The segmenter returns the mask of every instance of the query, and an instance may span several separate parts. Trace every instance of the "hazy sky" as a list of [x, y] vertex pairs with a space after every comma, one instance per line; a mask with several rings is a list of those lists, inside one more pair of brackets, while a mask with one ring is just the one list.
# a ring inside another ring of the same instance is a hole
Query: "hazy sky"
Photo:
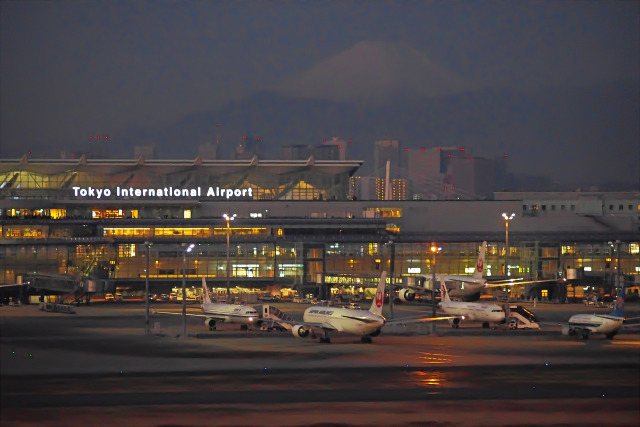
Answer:
[[68, 141], [76, 143], [93, 134], [108, 134], [133, 124], [150, 125], [175, 121], [185, 115], [274, 86], [365, 40], [403, 42], [480, 86], [493, 85], [577, 84], [623, 81], [638, 82], [640, 74], [640, 3], [636, 1], [534, 1], [524, 0], [492, 1], [275, 1], [132, 1], [6, 1], [1, 1], [0, 50], [0, 155], [14, 155], [28, 145], [36, 150], [50, 142]]

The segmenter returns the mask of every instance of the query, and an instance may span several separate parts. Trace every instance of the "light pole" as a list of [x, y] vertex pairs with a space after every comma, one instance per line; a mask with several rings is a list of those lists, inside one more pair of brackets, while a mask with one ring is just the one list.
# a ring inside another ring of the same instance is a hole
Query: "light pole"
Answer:
[[390, 251], [389, 259], [390, 263], [390, 269], [389, 267], [390, 272], [389, 277], [389, 304], [390, 314], [391, 318], [394, 318], [395, 290], [394, 284], [395, 262], [395, 244], [393, 240], [389, 240], [388, 243]]
[[513, 219], [515, 217], [515, 213], [512, 213], [509, 215], [503, 211], [502, 216], [505, 220], [505, 241], [506, 245], [505, 252], [505, 276], [509, 276], [508, 259], [509, 250], [508, 231], [508, 227], [509, 221]]
[[[435, 244], [436, 243], [432, 243], [430, 249], [432, 256], [432, 313], [432, 317], [435, 318], [436, 316], [436, 304], [435, 300], [436, 284], [436, 257], [437, 253], [442, 249]], [[435, 320], [431, 322], [431, 334], [435, 336], [437, 330], [436, 327], [436, 322]]]
[[150, 246], [153, 244], [149, 242], [145, 242], [146, 250], [146, 264], [145, 287], [145, 333], [150, 333], [149, 322], [149, 284], [150, 262]]
[[226, 275], [227, 297], [227, 303], [231, 302], [230, 293], [230, 222], [234, 220], [237, 216], [237, 214], [229, 215], [224, 212], [223, 217], [226, 221]]
[[183, 252], [182, 275], [182, 336], [183, 340], [187, 338], [187, 327], [186, 304], [186, 257], [187, 253], [190, 253], [195, 246], [195, 244], [188, 245], [184, 244], [182, 246]]

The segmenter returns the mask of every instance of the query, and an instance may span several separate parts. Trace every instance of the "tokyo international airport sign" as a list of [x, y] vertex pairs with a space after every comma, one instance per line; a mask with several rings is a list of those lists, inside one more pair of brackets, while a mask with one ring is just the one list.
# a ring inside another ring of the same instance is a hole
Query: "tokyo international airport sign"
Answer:
[[85, 187], [80, 187], [76, 186], [72, 188], [74, 197], [78, 198], [95, 199], [173, 199], [196, 198], [233, 199], [253, 198], [253, 193], [252, 188], [237, 188], [203, 187], [183, 188], [171, 187], [149, 188], [117, 187], [113, 188]]

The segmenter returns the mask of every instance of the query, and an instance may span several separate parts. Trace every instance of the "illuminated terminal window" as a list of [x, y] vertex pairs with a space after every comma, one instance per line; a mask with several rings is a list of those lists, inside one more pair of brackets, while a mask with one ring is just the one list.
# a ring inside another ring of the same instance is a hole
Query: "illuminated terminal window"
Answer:
[[58, 219], [66, 217], [66, 209], [34, 209], [36, 210], [28, 209], [6, 209], [6, 217], [32, 217], [36, 218], [38, 217], [45, 218]]
[[133, 257], [136, 255], [135, 244], [124, 244], [122, 245], [118, 245], [118, 256], [122, 258]]
[[380, 208], [377, 207], [373, 208], [364, 208], [364, 218], [390, 218], [395, 217], [399, 218], [402, 217], [402, 208]]
[[125, 211], [122, 209], [106, 209], [102, 210], [94, 209], [92, 211], [92, 218], [101, 219], [120, 219], [125, 217]]
[[208, 228], [184, 228], [176, 227], [174, 228], [156, 228], [154, 233], [156, 237], [173, 237], [180, 236], [203, 237], [211, 237], [211, 230]]
[[3, 238], [9, 239], [32, 238], [46, 238], [47, 236], [48, 227], [44, 226], [40, 227], [22, 226], [7, 226], [2, 229], [2, 233]]
[[238, 235], [266, 235], [267, 233], [267, 228], [233, 228], [233, 234]]
[[109, 228], [104, 228], [103, 233], [104, 236], [119, 237], [152, 237], [152, 229], [147, 227], [147, 228], [142, 227], [122, 228], [117, 228], [107, 227]]
[[187, 219], [191, 219], [191, 210], [184, 210], [183, 214], [183, 218]]
[[49, 216], [53, 219], [59, 219], [66, 218], [67, 214], [66, 209], [51, 209], [50, 212]]

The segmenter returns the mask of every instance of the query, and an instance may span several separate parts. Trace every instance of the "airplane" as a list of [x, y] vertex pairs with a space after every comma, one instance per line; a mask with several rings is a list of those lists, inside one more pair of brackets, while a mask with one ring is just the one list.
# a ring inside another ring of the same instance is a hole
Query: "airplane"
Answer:
[[562, 330], [562, 334], [571, 336], [576, 335], [581, 335], [582, 339], [587, 340], [592, 333], [604, 334], [607, 339], [612, 339], [623, 326], [625, 320], [624, 315], [624, 308], [625, 288], [623, 287], [621, 294], [617, 299], [616, 307], [610, 314], [577, 314], [570, 317], [567, 325], [563, 326]]
[[451, 301], [444, 279], [440, 278], [442, 299], [438, 307], [447, 314], [455, 317], [448, 319], [453, 328], [458, 328], [462, 320], [470, 320], [481, 321], [483, 328], [488, 328], [491, 323], [496, 324], [505, 323], [506, 315], [505, 310], [498, 305], [487, 303], [467, 302]]
[[[515, 279], [498, 280], [489, 282], [483, 275], [484, 274], [485, 258], [487, 242], [483, 241], [477, 260], [474, 272], [470, 275], [456, 275], [436, 274], [436, 281], [444, 280], [449, 283], [447, 289], [450, 297], [466, 301], [477, 301], [485, 288], [492, 287], [498, 287], [535, 283], [554, 281], [556, 280], [542, 280], [522, 281]], [[432, 294], [432, 289], [430, 283], [432, 278], [424, 276], [416, 276], [417, 280], [411, 277], [407, 278], [416, 280], [413, 284], [403, 285], [398, 294], [399, 299], [404, 302], [409, 302], [414, 300], [417, 294]]]
[[282, 320], [282, 316], [271, 319], [280, 324], [298, 338], [315, 337], [317, 330], [323, 334], [318, 340], [323, 343], [330, 343], [329, 332], [336, 332], [360, 336], [363, 343], [372, 343], [372, 338], [379, 335], [383, 326], [388, 323], [403, 323], [441, 320], [447, 317], [428, 318], [395, 319], [388, 322], [382, 314], [386, 282], [386, 272], [382, 272], [375, 295], [368, 310], [327, 306], [311, 306], [304, 311], [302, 321]]
[[[210, 297], [205, 278], [202, 278], [203, 298], [203, 302], [201, 306], [203, 314], [186, 314], [190, 316], [205, 317], [204, 324], [209, 327], [210, 332], [215, 330], [218, 322], [223, 323], [233, 323], [240, 324], [241, 330], [248, 330], [249, 327], [254, 325], [260, 327], [262, 322], [256, 309], [252, 306], [237, 304], [232, 304], [212, 302]], [[169, 314], [178, 315], [182, 313], [157, 311], [154, 313], [163, 314]]]
[[[483, 277], [487, 242], [483, 241], [477, 260], [473, 275], [448, 275], [436, 274], [436, 280], [442, 280], [459, 283], [459, 286], [449, 286], [447, 289], [451, 297], [455, 298], [472, 299], [478, 299], [481, 292], [487, 285], [487, 280]], [[431, 293], [431, 287], [426, 284], [430, 279], [425, 277], [425, 280], [413, 285], [409, 285], [405, 288], [400, 290], [398, 295], [401, 301], [406, 302], [414, 300], [417, 293], [423, 294], [427, 293]]]

